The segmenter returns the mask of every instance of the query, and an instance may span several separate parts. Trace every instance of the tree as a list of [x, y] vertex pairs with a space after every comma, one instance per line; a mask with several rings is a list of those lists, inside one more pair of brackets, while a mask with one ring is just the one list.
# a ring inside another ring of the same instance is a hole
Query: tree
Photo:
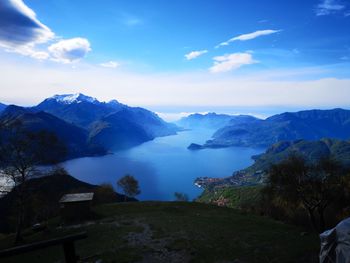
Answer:
[[336, 202], [343, 194], [345, 190], [343, 184], [342, 167], [332, 159], [328, 158], [324, 158], [320, 160], [315, 164], [309, 164], [301, 157], [293, 155], [284, 161], [271, 167], [267, 183], [265, 188], [265, 192], [269, 193], [272, 198], [278, 198], [288, 204], [295, 207], [300, 204], [306, 209], [313, 227], [316, 231], [321, 232], [325, 231], [325, 218], [324, 216], [326, 208], [331, 204]]
[[174, 193], [175, 199], [176, 201], [180, 201], [185, 202], [189, 201], [189, 198], [187, 194], [178, 192], [176, 192]]
[[131, 175], [128, 174], [124, 176], [117, 181], [117, 186], [121, 188], [125, 195], [125, 202], [127, 199], [127, 197], [134, 197], [139, 194], [141, 193], [138, 181]]
[[15, 243], [19, 243], [22, 239], [22, 231], [25, 213], [26, 201], [30, 193], [26, 188], [26, 182], [27, 180], [40, 174], [37, 166], [41, 164], [50, 164], [55, 163], [61, 160], [65, 154], [65, 148], [54, 134], [43, 131], [37, 132], [29, 132], [23, 129], [20, 123], [18, 123], [9, 127], [2, 126], [0, 132], [0, 169], [1, 173], [12, 186], [15, 192], [17, 201], [17, 221]]
[[113, 202], [115, 201], [117, 197], [115, 196], [117, 195], [114, 190], [112, 184], [108, 183], [104, 183], [99, 186], [98, 186], [94, 192], [94, 201], [97, 203], [108, 203]]

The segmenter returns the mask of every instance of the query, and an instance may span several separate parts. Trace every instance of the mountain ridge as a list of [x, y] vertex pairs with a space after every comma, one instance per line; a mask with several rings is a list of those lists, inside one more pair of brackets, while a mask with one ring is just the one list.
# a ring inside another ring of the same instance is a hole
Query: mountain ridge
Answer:
[[185, 128], [211, 128], [218, 129], [233, 122], [234, 123], [238, 123], [244, 121], [252, 121], [257, 119], [256, 117], [249, 115], [245, 115], [239, 114], [241, 115], [218, 114], [214, 112], [210, 112], [205, 114], [197, 113], [191, 114], [186, 117], [183, 117], [175, 123]]
[[311, 140], [317, 140], [325, 137], [339, 139], [346, 139], [350, 137], [350, 110], [337, 108], [329, 110], [308, 110], [296, 112], [287, 112], [271, 116], [265, 120], [257, 119], [246, 122], [232, 123], [217, 130], [213, 135], [213, 139], [206, 142], [202, 148], [213, 148], [235, 146], [258, 147], [267, 147], [279, 141], [304, 139]]
[[[130, 148], [160, 136], [164, 136], [176, 134], [179, 129], [175, 124], [168, 123], [163, 120], [156, 114], [146, 109], [139, 107], [131, 107], [114, 100], [107, 102], [101, 102], [94, 98], [80, 93], [72, 94], [55, 95], [44, 100], [35, 106], [29, 107], [22, 107], [14, 105], [7, 106], [3, 111], [0, 118], [3, 122], [16, 118], [25, 122], [25, 128], [32, 131], [41, 128], [57, 133], [61, 138], [64, 137], [63, 141], [73, 147], [71, 157], [77, 157], [89, 155], [104, 154], [108, 151]], [[71, 137], [80, 137], [79, 143], [72, 143]], [[61, 136], [67, 132], [64, 130], [69, 130], [68, 136]], [[34, 127], [36, 122], [39, 127]]]

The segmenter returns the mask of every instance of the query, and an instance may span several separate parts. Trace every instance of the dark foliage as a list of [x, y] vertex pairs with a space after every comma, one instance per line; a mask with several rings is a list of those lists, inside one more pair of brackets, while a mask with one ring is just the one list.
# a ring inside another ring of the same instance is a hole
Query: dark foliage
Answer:
[[[94, 203], [98, 204], [105, 203], [116, 202], [133, 201], [138, 201], [133, 198], [127, 198], [123, 195], [116, 193], [113, 189], [106, 185], [99, 186], [86, 183], [78, 180], [69, 175], [63, 168], [53, 169], [47, 176], [31, 179], [25, 182], [25, 189], [31, 195], [28, 195], [27, 204], [25, 211], [25, 220], [24, 225], [29, 226], [39, 222], [41, 222], [58, 215], [59, 213], [59, 201], [64, 194], [72, 193], [95, 192]], [[0, 218], [0, 232], [13, 232], [15, 229], [16, 217], [17, 213], [16, 208], [16, 188], [2, 198], [0, 198], [0, 214], [2, 215]]]
[[131, 175], [125, 175], [124, 177], [120, 178], [117, 182], [117, 186], [121, 188], [125, 195], [129, 197], [134, 197], [139, 194], [141, 193], [138, 181]]
[[187, 194], [178, 192], [176, 192], [174, 193], [175, 201], [181, 201], [185, 202], [189, 201], [189, 198]]
[[346, 173], [338, 163], [329, 158], [320, 159], [318, 163], [312, 164], [308, 163], [301, 157], [293, 155], [287, 159], [278, 164], [273, 165], [270, 170], [267, 183], [263, 191], [267, 202], [268, 201], [276, 207], [288, 209], [296, 211], [301, 207], [306, 210], [309, 216], [311, 224], [316, 231], [321, 232], [325, 230], [326, 226], [326, 219], [325, 217], [327, 208], [331, 207], [339, 209], [339, 205], [345, 201], [349, 194], [349, 190], [346, 186], [348, 177], [343, 175]]

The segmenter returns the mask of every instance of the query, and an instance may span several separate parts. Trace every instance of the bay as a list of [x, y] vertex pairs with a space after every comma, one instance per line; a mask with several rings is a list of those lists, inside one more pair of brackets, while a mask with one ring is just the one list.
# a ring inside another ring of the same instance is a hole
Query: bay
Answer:
[[131, 174], [140, 182], [141, 193], [137, 198], [141, 200], [161, 200], [165, 201], [174, 199], [174, 192], [179, 192], [187, 194], [191, 199], [195, 198], [200, 194], [202, 190], [194, 185], [194, 180], [198, 177], [223, 177], [230, 176], [235, 171], [245, 168], [253, 163], [251, 156], [262, 153], [265, 149], [261, 149], [242, 147], [233, 147], [217, 149], [206, 149], [195, 151], [188, 150], [187, 147], [190, 143], [195, 143], [202, 144], [211, 137], [215, 130], [207, 129], [198, 129], [180, 132], [176, 135], [157, 138], [133, 148], [127, 150], [119, 151], [109, 155], [98, 157], [88, 157], [75, 159], [64, 162], [62, 165], [71, 175], [80, 180], [93, 184], [110, 183], [116, 188], [116, 184], [117, 180], [126, 174]]

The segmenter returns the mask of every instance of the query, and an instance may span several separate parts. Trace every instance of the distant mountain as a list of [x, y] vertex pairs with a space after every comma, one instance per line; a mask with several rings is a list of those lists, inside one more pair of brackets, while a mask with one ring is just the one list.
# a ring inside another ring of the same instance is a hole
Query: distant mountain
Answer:
[[108, 116], [100, 120], [93, 123], [90, 130], [89, 137], [89, 141], [95, 144], [101, 145], [109, 149], [114, 150], [130, 148], [130, 147], [138, 145], [146, 141], [154, 139], [150, 136], [149, 136], [143, 128], [139, 125], [125, 118], [124, 118], [122, 114], [117, 113]]
[[48, 113], [42, 111], [38, 112], [34, 112], [29, 109], [12, 105], [4, 110], [0, 116], [0, 122], [10, 127], [17, 122], [21, 123], [23, 129], [27, 131], [34, 132], [45, 131], [54, 133], [60, 141], [62, 141], [67, 148], [68, 152], [68, 156], [65, 158], [71, 158], [90, 155], [101, 154], [106, 153], [103, 148], [88, 143], [88, 132], [85, 130], [72, 124], [66, 122]]
[[7, 105], [0, 103], [0, 114], [7, 106]]
[[256, 118], [252, 116], [246, 115], [231, 115], [211, 113], [203, 114], [196, 113], [182, 118], [175, 123], [179, 125], [180, 126], [186, 128], [209, 128], [218, 129], [227, 125], [230, 125], [230, 123], [234, 123], [247, 122], [251, 121], [256, 120]]
[[84, 128], [88, 133], [89, 142], [95, 145], [100, 145], [110, 150], [123, 149], [137, 145], [157, 137], [175, 134], [178, 129], [176, 125], [165, 122], [154, 113], [145, 109], [137, 107], [130, 107], [120, 103], [116, 99], [109, 102], [101, 102], [94, 98], [79, 93], [75, 94], [56, 95], [50, 98], [46, 99], [37, 106], [32, 108], [33, 111], [44, 111], [49, 113], [68, 122]]
[[154, 113], [143, 108], [137, 107], [131, 107], [114, 100], [107, 102], [101, 102], [94, 98], [80, 93], [74, 94], [55, 95], [46, 99], [34, 107], [26, 108], [13, 105], [6, 107], [1, 116], [2, 120], [20, 119], [24, 122], [26, 129], [33, 130], [43, 129], [56, 133], [60, 139], [68, 145], [71, 151], [69, 157], [74, 157], [104, 153], [109, 150], [125, 149], [142, 143], [160, 136], [174, 135], [179, 129], [175, 124], [167, 123]]
[[89, 139], [92, 142], [114, 150], [128, 148], [142, 143], [146, 141], [151, 140], [157, 137], [176, 134], [177, 127], [164, 121], [152, 112], [141, 108], [127, 108], [109, 115], [95, 122], [91, 126]]
[[119, 116], [124, 119], [139, 125], [139, 126], [143, 128], [147, 135], [153, 138], [171, 135], [174, 135], [179, 128], [175, 124], [168, 123], [163, 120], [155, 113], [140, 107], [128, 107], [114, 114]]
[[44, 111], [49, 113], [68, 122], [75, 124], [84, 128], [88, 128], [90, 124], [99, 119], [107, 115], [115, 112], [127, 107], [127, 106], [120, 103], [115, 100], [108, 103], [100, 102], [96, 99], [85, 95], [80, 93], [74, 94], [56, 95], [52, 97], [46, 99], [42, 102], [36, 106], [32, 108], [35, 111]]
[[238, 186], [262, 183], [266, 176], [268, 171], [272, 164], [276, 164], [284, 160], [293, 154], [304, 157], [307, 162], [313, 163], [324, 157], [330, 157], [342, 164], [345, 168], [350, 168], [350, 140], [326, 139], [320, 139], [322, 140], [311, 141], [307, 140], [283, 141], [276, 143], [271, 146], [262, 155], [253, 156], [254, 164], [245, 169], [234, 172], [232, 176], [219, 179], [211, 180], [211, 178], [199, 178], [196, 183], [205, 187], [212, 186]]
[[309, 140], [317, 140], [325, 137], [329, 138], [346, 139], [350, 137], [350, 110], [337, 109], [331, 110], [311, 110], [292, 113], [289, 112], [272, 116], [264, 120], [254, 119], [256, 120], [246, 122], [232, 123], [218, 130], [213, 136], [213, 140], [208, 141], [203, 147], [216, 147], [239, 146], [267, 147], [279, 141], [304, 139]]

